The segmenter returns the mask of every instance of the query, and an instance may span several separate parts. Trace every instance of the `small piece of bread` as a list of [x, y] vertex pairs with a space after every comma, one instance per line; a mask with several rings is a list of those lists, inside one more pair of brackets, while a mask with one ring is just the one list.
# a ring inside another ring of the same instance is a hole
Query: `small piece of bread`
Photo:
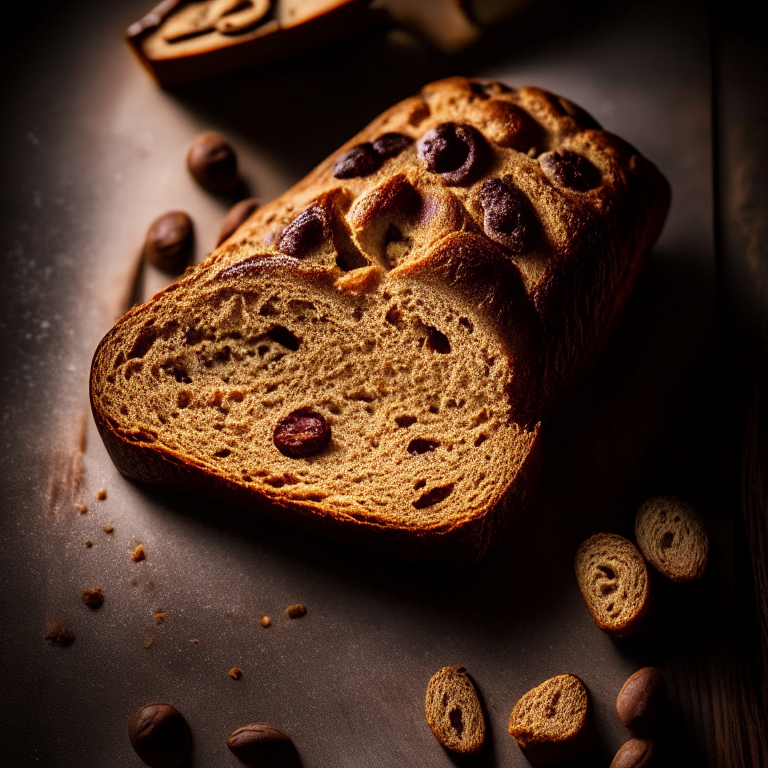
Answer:
[[563, 674], [551, 678], [525, 694], [517, 703], [512, 711], [509, 723], [509, 732], [530, 762], [536, 765], [556, 765], [574, 758], [582, 749], [586, 740], [588, 704], [588, 694], [583, 684], [575, 675]]
[[446, 666], [434, 674], [428, 684], [425, 702], [425, 710], [427, 721], [436, 738], [444, 747], [458, 753], [465, 754], [475, 753], [482, 748], [485, 736], [485, 723], [482, 709], [474, 685], [463, 667]]
[[659, 496], [646, 501], [640, 508], [636, 517], [636, 538], [644, 556], [659, 572], [675, 582], [690, 582], [702, 577], [706, 568], [709, 546], [707, 534], [700, 517], [692, 506], [675, 496]]
[[584, 601], [593, 619], [600, 629], [615, 637], [624, 637], [635, 631], [642, 622], [649, 605], [649, 582], [647, 569], [642, 556], [635, 546], [625, 538], [615, 534], [599, 533], [591, 537], [581, 544], [575, 557], [575, 572]]
[[656, 763], [657, 750], [654, 742], [646, 739], [633, 738], [623, 744], [616, 753], [610, 765], [610, 768], [649, 768]]

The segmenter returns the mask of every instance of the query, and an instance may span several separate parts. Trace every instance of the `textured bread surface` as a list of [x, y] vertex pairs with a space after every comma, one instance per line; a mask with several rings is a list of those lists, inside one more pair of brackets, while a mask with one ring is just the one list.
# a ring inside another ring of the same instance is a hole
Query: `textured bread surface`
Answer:
[[483, 747], [485, 736], [485, 722], [481, 706], [473, 684], [463, 667], [447, 666], [435, 673], [429, 682], [425, 700], [425, 710], [427, 721], [436, 738], [444, 747], [461, 754], [475, 753]]
[[646, 501], [639, 509], [636, 518], [636, 536], [639, 546], [647, 560], [661, 573], [676, 582], [689, 582], [701, 578], [705, 572], [709, 549], [708, 537], [701, 518], [691, 505], [674, 496], [659, 496]]
[[[453, 78], [435, 83], [387, 111], [284, 195], [259, 209], [204, 262], [176, 284], [121, 319], [100, 344], [92, 365], [91, 396], [96, 423], [117, 466], [127, 476], [205, 494], [401, 557], [452, 562], [477, 558], [513, 524], [527, 503], [538, 468], [540, 422], [602, 347], [629, 293], [637, 271], [662, 226], [669, 200], [669, 187], [653, 165], [623, 141], [599, 129], [588, 115], [567, 101], [535, 88], [512, 90], [493, 82]], [[299, 412], [323, 424], [325, 442], [306, 455], [287, 455], [278, 444], [279, 425]], [[439, 155], [446, 130], [455, 143]]]
[[573, 758], [583, 749], [587, 730], [588, 696], [583, 683], [574, 675], [564, 674], [549, 679], [524, 695], [517, 703], [511, 713], [508, 730], [528, 759], [536, 765], [556, 765]]
[[650, 598], [648, 573], [642, 556], [635, 546], [626, 539], [616, 534], [600, 533], [591, 537], [581, 544], [575, 558], [576, 577], [585, 603], [593, 619], [600, 629], [616, 637], [623, 637], [631, 634], [641, 626], [647, 612]]

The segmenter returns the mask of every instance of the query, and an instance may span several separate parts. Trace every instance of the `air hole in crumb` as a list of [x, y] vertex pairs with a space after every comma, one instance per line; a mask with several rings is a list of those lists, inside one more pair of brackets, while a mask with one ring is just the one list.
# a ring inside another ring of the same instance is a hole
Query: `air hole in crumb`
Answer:
[[264, 356], [269, 350], [269, 346], [267, 345], [260, 345], [257, 349], [259, 356]]
[[358, 305], [353, 311], [352, 316], [354, 320], [358, 321], [362, 319], [364, 310], [363, 311], [363, 307]]
[[430, 413], [435, 414], [439, 413], [439, 407], [434, 405], [433, 405], [428, 408], [428, 409]]
[[615, 584], [603, 584], [600, 589], [602, 595], [606, 595], [610, 594], [618, 589]]
[[664, 550], [671, 547], [673, 542], [674, 534], [673, 532], [668, 531], [663, 534], [661, 545]]
[[607, 612], [612, 612], [615, 606], [615, 604], [614, 603], [610, 603], [607, 607]]
[[215, 456], [220, 458], [224, 458], [228, 457], [231, 453], [231, 450], [226, 448], [218, 451], [214, 454]]
[[429, 334], [427, 340], [427, 347], [434, 352], [441, 354], [447, 354], [451, 352], [451, 346], [447, 336], [440, 331], [433, 327], [429, 327]]
[[267, 336], [274, 341], [291, 350], [291, 351], [295, 351], [299, 349], [301, 342], [299, 338], [295, 336], [292, 332], [285, 327], [280, 325], [276, 325], [271, 330], [267, 332]]
[[597, 570], [601, 571], [607, 578], [612, 579], [616, 578], [615, 571], [611, 567], [599, 565], [597, 566]]
[[674, 522], [679, 522], [680, 520], [680, 516], [678, 515], [677, 514], [674, 518]]
[[411, 440], [407, 448], [407, 453], [415, 455], [433, 451], [441, 444], [437, 441], [419, 438], [415, 439]]
[[272, 300], [268, 300], [259, 310], [259, 315], [264, 316], [273, 316], [279, 314], [279, 310], [273, 304]]
[[417, 417], [407, 415], [395, 417], [395, 422], [399, 427], [406, 428], [410, 426], [418, 421]]
[[421, 479], [416, 482], [414, 486], [414, 490], [418, 490], [426, 486], [426, 481], [425, 479]]
[[474, 442], [474, 447], [478, 447], [488, 439], [486, 435], [482, 434], [478, 436], [478, 437]]
[[455, 484], [451, 483], [444, 486], [439, 486], [428, 491], [412, 504], [417, 509], [423, 509], [438, 503], [446, 499], [452, 492]]
[[124, 405], [123, 404], [120, 408], [120, 412], [122, 415], [126, 415], [128, 414], [128, 410], [126, 406]]
[[274, 477], [272, 478], [265, 478], [264, 480], [265, 484], [275, 488], [281, 488], [286, 484], [283, 478]]
[[457, 707], [451, 710], [449, 714], [449, 719], [453, 728], [457, 733], [459, 737], [461, 737], [463, 730], [462, 710]]
[[463, 317], [459, 319], [459, 324], [467, 329], [472, 334], [474, 326], [472, 322], [467, 318]]
[[403, 321], [402, 314], [397, 306], [395, 305], [388, 310], [385, 316], [385, 320], [389, 323], [393, 325], [397, 328], [401, 328], [403, 325]]
[[333, 405], [329, 406], [329, 412], [335, 415], [337, 415], [341, 412], [341, 408], [337, 405]]

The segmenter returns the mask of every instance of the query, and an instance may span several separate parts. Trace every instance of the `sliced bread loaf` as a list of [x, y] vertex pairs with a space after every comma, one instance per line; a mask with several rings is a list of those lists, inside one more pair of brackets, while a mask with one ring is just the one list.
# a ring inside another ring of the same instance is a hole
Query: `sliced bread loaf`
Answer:
[[557, 765], [576, 757], [585, 746], [587, 730], [587, 719], [589, 702], [587, 692], [582, 682], [575, 675], [563, 674], [549, 679], [524, 695], [513, 708], [509, 723], [509, 732], [530, 762], [536, 765]]
[[385, 113], [278, 200], [260, 208], [202, 264], [177, 284], [122, 318], [99, 345], [92, 365], [91, 400], [97, 425], [115, 464], [128, 476], [218, 498], [400, 557], [454, 563], [478, 558], [522, 512], [536, 476], [540, 422], [602, 346], [661, 227], [669, 203], [669, 187], [653, 165], [623, 141], [599, 129], [589, 115], [565, 100], [533, 87], [513, 91], [498, 83], [452, 78], [431, 85]]
[[599, 628], [615, 637], [623, 637], [632, 633], [641, 625], [649, 606], [649, 582], [647, 569], [642, 556], [635, 546], [626, 539], [616, 534], [601, 533], [592, 536], [580, 545], [575, 558], [575, 569], [577, 581], [585, 603], [593, 619]]
[[636, 517], [636, 536], [638, 544], [647, 560], [661, 573], [676, 582], [689, 582], [702, 578], [707, 565], [709, 546], [708, 537], [701, 518], [692, 506], [675, 496], [659, 496], [646, 501], [640, 508]]
[[446, 666], [435, 673], [428, 684], [425, 702], [425, 710], [427, 721], [436, 738], [444, 747], [461, 754], [470, 754], [479, 751], [483, 747], [485, 736], [485, 722], [482, 710], [474, 685], [463, 667]]

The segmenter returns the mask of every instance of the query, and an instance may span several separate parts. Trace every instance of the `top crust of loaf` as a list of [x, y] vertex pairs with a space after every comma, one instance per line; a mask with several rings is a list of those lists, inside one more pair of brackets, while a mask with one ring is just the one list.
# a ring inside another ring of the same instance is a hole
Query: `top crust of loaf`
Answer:
[[518, 743], [531, 762], [538, 765], [555, 765], [574, 757], [582, 746], [586, 730], [588, 707], [588, 694], [583, 684], [575, 675], [563, 674], [551, 678], [525, 694], [513, 708], [509, 723], [509, 733]]
[[[92, 367], [91, 398], [96, 424], [117, 467], [131, 477], [201, 493], [403, 557], [454, 562], [480, 556], [523, 509], [537, 470], [539, 424], [604, 343], [630, 291], [637, 271], [659, 232], [669, 204], [669, 186], [653, 165], [625, 142], [600, 129], [585, 112], [564, 99], [535, 88], [510, 89], [496, 82], [452, 78], [431, 84], [383, 114], [284, 195], [255, 212], [220, 248], [173, 286], [123, 317], [98, 347]], [[315, 407], [332, 430], [328, 450], [310, 458], [281, 457], [268, 438], [280, 418]], [[464, 141], [466, 174], [429, 167], [424, 150], [428, 136], [447, 127]], [[423, 409], [416, 436], [405, 438], [407, 426], [395, 421], [410, 396], [410, 407]], [[364, 173], [348, 172], [356, 153], [374, 161]], [[331, 456], [344, 460], [342, 478], [331, 477]], [[411, 370], [420, 383], [396, 379], [395, 370]], [[333, 376], [342, 377], [335, 394], [328, 392]], [[353, 457], [372, 466], [358, 474]], [[366, 407], [374, 419], [371, 430], [364, 425]], [[363, 372], [376, 386], [355, 381]]]
[[576, 577], [585, 603], [593, 619], [600, 629], [616, 637], [624, 637], [631, 634], [641, 626], [649, 606], [649, 581], [646, 566], [641, 554], [631, 542], [617, 534], [601, 533], [591, 537], [581, 544], [575, 558]]
[[648, 500], [639, 509], [636, 518], [636, 536], [639, 546], [647, 560], [661, 573], [676, 582], [688, 582], [702, 578], [707, 565], [709, 546], [708, 537], [701, 518], [692, 506], [675, 496], [660, 496]]

